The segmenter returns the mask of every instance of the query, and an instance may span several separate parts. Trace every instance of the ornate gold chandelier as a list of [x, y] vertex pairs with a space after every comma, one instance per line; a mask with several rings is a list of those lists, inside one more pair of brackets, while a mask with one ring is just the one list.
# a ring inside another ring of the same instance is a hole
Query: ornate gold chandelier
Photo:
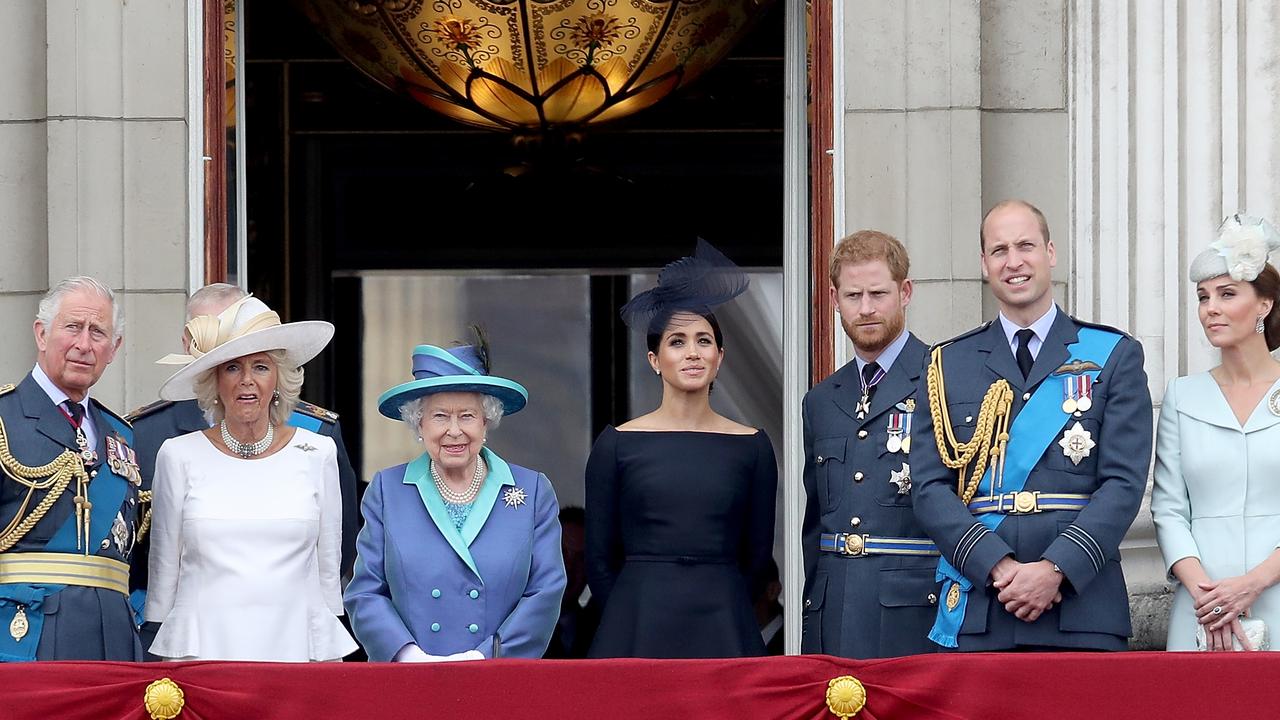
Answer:
[[490, 129], [542, 133], [551, 130], [571, 130], [620, 118], [652, 105], [719, 62], [771, 0], [293, 0], [347, 60], [381, 84], [460, 122]]

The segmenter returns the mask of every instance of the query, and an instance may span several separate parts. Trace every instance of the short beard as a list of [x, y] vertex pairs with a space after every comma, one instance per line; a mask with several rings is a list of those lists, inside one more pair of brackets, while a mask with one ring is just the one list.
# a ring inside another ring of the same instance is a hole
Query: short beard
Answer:
[[900, 311], [883, 318], [883, 331], [871, 340], [859, 339], [856, 321], [851, 323], [842, 319], [842, 324], [847, 335], [857, 350], [865, 354], [878, 354], [899, 337], [905, 325], [905, 313]]

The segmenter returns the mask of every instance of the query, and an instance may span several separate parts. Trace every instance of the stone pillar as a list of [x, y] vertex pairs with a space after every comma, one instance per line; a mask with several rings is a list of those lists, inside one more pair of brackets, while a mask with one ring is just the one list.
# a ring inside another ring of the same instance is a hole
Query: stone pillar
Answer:
[[0, 347], [0, 382], [18, 381], [35, 361], [30, 329], [39, 297], [53, 283], [68, 275], [90, 274], [119, 292], [126, 320], [124, 346], [94, 394], [119, 412], [152, 398], [167, 371], [152, 362], [177, 346], [188, 279], [188, 22], [189, 0], [48, 0], [44, 2], [4, 3], [0, 8], [0, 58], [7, 69], [0, 81], [0, 229], [6, 260], [0, 264], [0, 321], [11, 340]]
[[[1275, 61], [1280, 11], [1273, 3], [1238, 3], [1233, 0], [1194, 0], [1184, 3], [1071, 0], [1071, 233], [1078, 272], [1070, 290], [1077, 315], [1127, 329], [1143, 342], [1151, 392], [1158, 405], [1168, 379], [1210, 368], [1218, 362], [1198, 323], [1193, 289], [1186, 277], [1188, 261], [1212, 240], [1222, 216], [1240, 209], [1274, 219], [1280, 203], [1280, 148], [1274, 133], [1280, 114], [1280, 66]], [[1146, 503], [1123, 546], [1124, 566], [1134, 600], [1135, 647], [1163, 647], [1169, 594]]]

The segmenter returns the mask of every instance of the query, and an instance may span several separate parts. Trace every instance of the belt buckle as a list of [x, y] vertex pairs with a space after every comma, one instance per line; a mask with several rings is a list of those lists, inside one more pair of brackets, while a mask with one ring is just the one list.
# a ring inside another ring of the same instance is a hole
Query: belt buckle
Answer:
[[[1000, 500], [1000, 510], [1006, 514], [1014, 515], [1033, 514], [1040, 512], [1038, 504], [1039, 491], [1020, 491], [1002, 496]], [[1006, 510], [1004, 506], [1007, 497], [1011, 506]]]
[[853, 557], [860, 557], [865, 555], [865, 549], [866, 535], [851, 533], [847, 533], [844, 538], [844, 543], [843, 554]]

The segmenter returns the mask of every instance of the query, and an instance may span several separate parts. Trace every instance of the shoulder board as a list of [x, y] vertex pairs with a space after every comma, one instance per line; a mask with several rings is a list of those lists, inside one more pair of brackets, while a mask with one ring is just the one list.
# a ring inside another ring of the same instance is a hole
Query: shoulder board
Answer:
[[131, 422], [124, 417], [116, 413], [99, 401], [93, 400], [94, 403], [100, 411], [118, 420], [128, 427], [132, 428]]
[[1115, 333], [1124, 337], [1133, 338], [1128, 333], [1118, 328], [1104, 324], [1088, 322], [1072, 317], [1072, 319], [1078, 326], [1091, 328], [1103, 331]]
[[0, 396], [10, 393], [16, 389], [16, 385], [11, 383], [7, 383], [0, 386]]
[[339, 417], [337, 413], [319, 406], [303, 401], [299, 401], [294, 411], [330, 423], [336, 423]]
[[131, 423], [173, 405], [173, 401], [163, 400], [159, 400], [135, 409], [124, 416], [124, 420]]
[[976, 335], [987, 330], [993, 322], [988, 321], [976, 327], [948, 340], [933, 345], [931, 349], [941, 348]]

